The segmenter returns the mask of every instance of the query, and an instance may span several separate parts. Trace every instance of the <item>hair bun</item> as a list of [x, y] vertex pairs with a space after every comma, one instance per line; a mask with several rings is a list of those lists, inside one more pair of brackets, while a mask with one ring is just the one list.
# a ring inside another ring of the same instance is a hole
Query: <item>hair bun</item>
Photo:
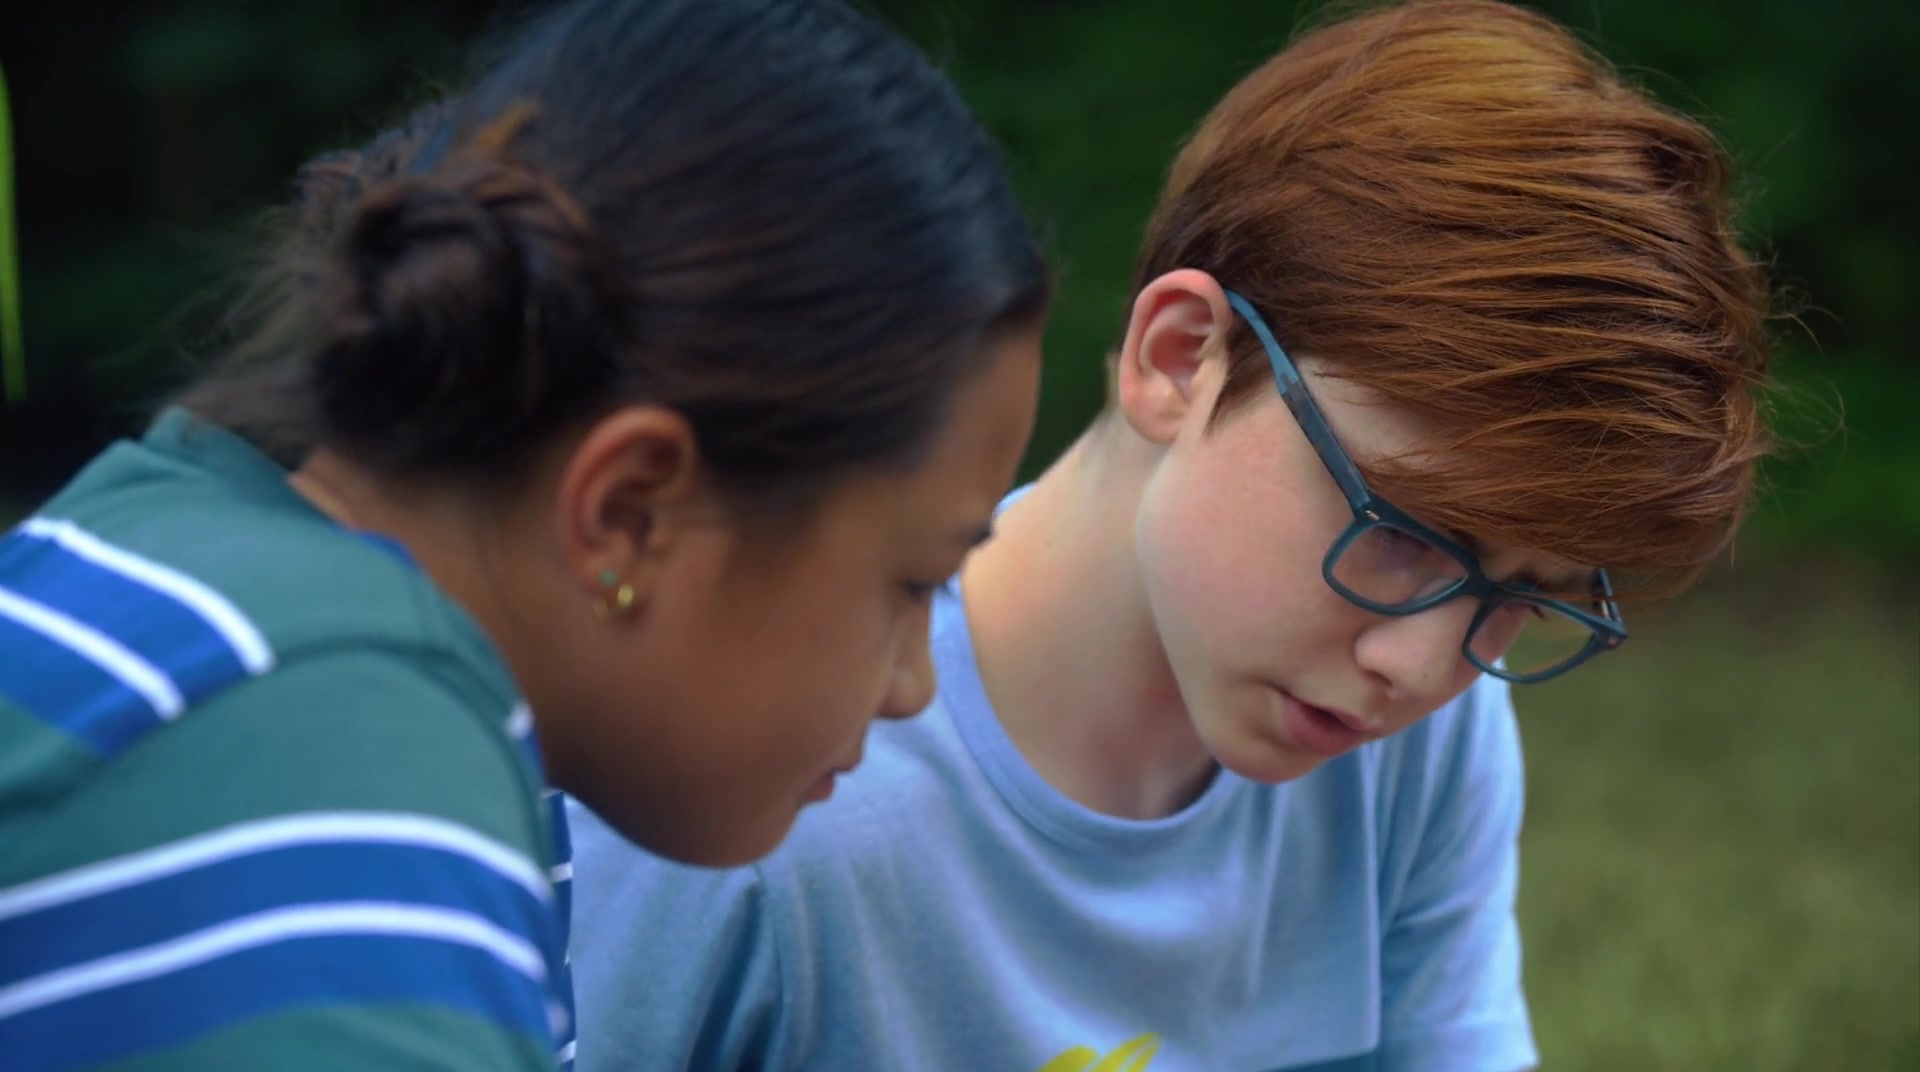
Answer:
[[294, 179], [292, 205], [297, 233], [308, 242], [323, 242], [337, 233], [339, 222], [361, 193], [363, 182], [361, 153], [349, 150], [336, 150], [321, 155], [301, 166]]
[[571, 340], [543, 337], [542, 324], [578, 325], [593, 304], [585, 221], [538, 176], [508, 163], [483, 157], [457, 160], [438, 172], [375, 183], [349, 208], [332, 261], [334, 279], [313, 368], [321, 419], [329, 432], [398, 466], [417, 469], [485, 453], [490, 444], [507, 444], [553, 409], [555, 392], [571, 393], [590, 359]]
[[437, 101], [421, 107], [359, 149], [341, 149], [325, 152], [302, 165], [293, 179], [291, 205], [298, 235], [315, 248], [329, 247], [340, 233], [342, 224], [367, 188], [394, 178], [408, 168], [433, 136], [444, 131], [452, 121], [452, 108], [447, 101]]

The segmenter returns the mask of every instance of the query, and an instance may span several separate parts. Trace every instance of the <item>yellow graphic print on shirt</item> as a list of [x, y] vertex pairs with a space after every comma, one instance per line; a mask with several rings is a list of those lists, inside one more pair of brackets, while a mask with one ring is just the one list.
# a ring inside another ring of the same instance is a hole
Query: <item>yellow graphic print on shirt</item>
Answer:
[[1046, 1063], [1038, 1072], [1146, 1072], [1152, 1059], [1157, 1052], [1160, 1040], [1158, 1034], [1146, 1033], [1128, 1041], [1104, 1056], [1090, 1048], [1076, 1046], [1061, 1053]]

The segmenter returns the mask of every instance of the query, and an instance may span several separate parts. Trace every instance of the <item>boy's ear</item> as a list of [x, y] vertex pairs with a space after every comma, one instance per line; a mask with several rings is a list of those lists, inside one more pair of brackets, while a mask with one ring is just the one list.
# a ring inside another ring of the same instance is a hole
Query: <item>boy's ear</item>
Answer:
[[1115, 376], [1115, 404], [1129, 425], [1148, 442], [1170, 444], [1201, 402], [1194, 385], [1207, 361], [1224, 361], [1226, 332], [1233, 315], [1220, 285], [1210, 274], [1194, 269], [1178, 269], [1148, 282], [1135, 299]]

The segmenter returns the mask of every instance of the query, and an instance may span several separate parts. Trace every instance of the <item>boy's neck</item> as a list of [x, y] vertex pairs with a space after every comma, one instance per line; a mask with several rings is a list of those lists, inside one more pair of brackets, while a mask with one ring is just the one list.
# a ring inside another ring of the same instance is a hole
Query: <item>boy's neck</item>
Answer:
[[1199, 796], [1217, 769], [1192, 726], [1175, 684], [1140, 586], [1134, 548], [1135, 512], [1156, 455], [1125, 428], [1104, 422], [1091, 430], [996, 522], [996, 537], [972, 557], [963, 572], [963, 589], [980, 675], [999, 719], [1019, 750], [1040, 776], [1066, 796], [1095, 811], [1126, 818], [1149, 819], [1173, 814]]

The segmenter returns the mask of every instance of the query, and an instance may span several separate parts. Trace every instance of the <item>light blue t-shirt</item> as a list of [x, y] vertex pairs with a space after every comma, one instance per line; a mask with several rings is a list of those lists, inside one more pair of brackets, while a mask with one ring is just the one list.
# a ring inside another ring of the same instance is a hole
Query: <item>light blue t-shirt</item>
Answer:
[[1521, 754], [1506, 685], [1486, 675], [1461, 698], [1397, 737], [1370, 744], [1291, 783], [1268, 787], [1222, 772], [1194, 804], [1166, 819], [1134, 822], [1097, 814], [1069, 800], [1037, 776], [1004, 732], [982, 688], [957, 588], [936, 597], [932, 638], [940, 693], [922, 717], [874, 727], [862, 767], [842, 780], [833, 801], [807, 810], [784, 847], [754, 867], [718, 872], [674, 865], [636, 850], [575, 804], [573, 934], [582, 1072], [806, 1069], [833, 1072], [1320, 1072], [1512, 1072], [1537, 1062], [1520, 981], [1520, 947], [1514, 912], [1522, 789]]

